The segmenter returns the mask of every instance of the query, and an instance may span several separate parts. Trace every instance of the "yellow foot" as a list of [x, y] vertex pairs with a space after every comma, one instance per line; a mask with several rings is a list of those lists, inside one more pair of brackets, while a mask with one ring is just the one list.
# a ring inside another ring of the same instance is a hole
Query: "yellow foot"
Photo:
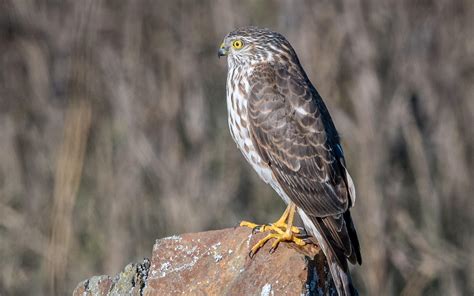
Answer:
[[297, 207], [291, 202], [279, 220], [274, 223], [266, 225], [260, 225], [250, 222], [246, 221], [242, 221], [239, 225], [251, 228], [255, 231], [264, 232], [271, 231], [275, 232], [269, 234], [264, 238], [255, 244], [252, 248], [249, 254], [251, 257], [269, 240], [273, 238], [277, 239], [273, 243], [270, 252], [273, 253], [278, 246], [278, 243], [288, 241], [293, 242], [298, 245], [302, 246], [306, 244], [302, 239], [297, 237], [298, 234], [300, 234], [300, 229], [292, 225], [293, 224], [294, 214]]

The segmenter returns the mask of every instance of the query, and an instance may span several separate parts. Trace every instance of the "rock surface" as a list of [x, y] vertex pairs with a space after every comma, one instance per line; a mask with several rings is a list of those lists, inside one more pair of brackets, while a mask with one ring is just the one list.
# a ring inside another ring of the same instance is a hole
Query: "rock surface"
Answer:
[[157, 240], [153, 248], [151, 260], [145, 259], [141, 264], [130, 264], [118, 275], [113, 278], [106, 276], [96, 276], [80, 283], [73, 292], [73, 296], [86, 295], [222, 295], [336, 295], [324, 256], [313, 244], [301, 248], [289, 243], [281, 243], [274, 253], [270, 254], [271, 240], [252, 258], [248, 257], [249, 250], [257, 241], [266, 235], [262, 233], [253, 234], [249, 228], [238, 227], [238, 228], [180, 235]]

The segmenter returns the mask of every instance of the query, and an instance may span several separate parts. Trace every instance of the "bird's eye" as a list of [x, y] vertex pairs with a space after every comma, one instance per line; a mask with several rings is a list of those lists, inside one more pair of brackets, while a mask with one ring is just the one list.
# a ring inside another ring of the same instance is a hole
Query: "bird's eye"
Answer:
[[232, 44], [233, 48], [237, 49], [241, 49], [243, 46], [243, 42], [240, 40], [236, 40], [232, 42]]

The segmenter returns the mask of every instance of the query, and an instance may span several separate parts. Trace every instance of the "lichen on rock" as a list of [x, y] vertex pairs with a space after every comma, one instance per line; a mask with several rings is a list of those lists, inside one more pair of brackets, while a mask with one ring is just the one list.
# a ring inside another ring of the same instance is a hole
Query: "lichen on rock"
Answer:
[[317, 247], [313, 245], [297, 247], [292, 244], [282, 243], [273, 254], [269, 254], [270, 244], [265, 245], [252, 259], [248, 256], [250, 247], [266, 234], [252, 234], [250, 229], [242, 227], [236, 228], [180, 235], [157, 240], [153, 248], [151, 260], [146, 259], [140, 264], [130, 264], [113, 279], [107, 276], [94, 277], [79, 284], [73, 295], [197, 295], [261, 295], [265, 296], [278, 295], [336, 295], [324, 257]]

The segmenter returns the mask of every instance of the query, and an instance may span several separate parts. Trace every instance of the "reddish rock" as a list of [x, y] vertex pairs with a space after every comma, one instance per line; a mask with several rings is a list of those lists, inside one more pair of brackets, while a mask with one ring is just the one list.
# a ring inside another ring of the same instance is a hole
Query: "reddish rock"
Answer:
[[324, 257], [313, 244], [300, 248], [293, 244], [283, 243], [270, 255], [271, 240], [252, 258], [248, 256], [250, 248], [266, 234], [252, 234], [251, 229], [239, 227], [238, 228], [180, 235], [157, 240], [153, 248], [152, 259], [141, 264], [129, 264], [122, 273], [112, 280], [105, 276], [92, 278], [79, 284], [73, 295], [135, 295], [299, 295], [336, 295]]

